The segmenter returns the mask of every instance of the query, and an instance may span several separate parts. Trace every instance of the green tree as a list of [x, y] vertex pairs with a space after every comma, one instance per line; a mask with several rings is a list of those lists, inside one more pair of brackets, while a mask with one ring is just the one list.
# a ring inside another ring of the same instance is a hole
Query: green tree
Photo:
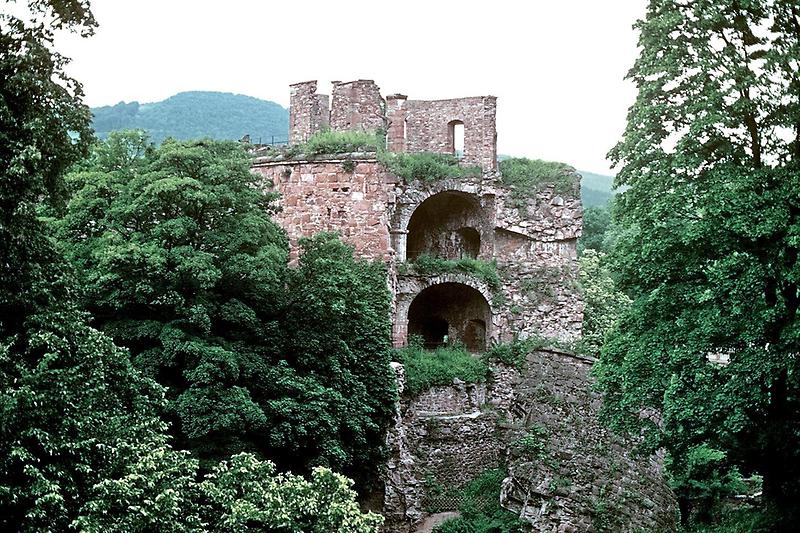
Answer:
[[599, 355], [604, 342], [605, 337], [620, 317], [630, 305], [631, 301], [629, 297], [617, 289], [608, 268], [606, 255], [587, 248], [579, 259], [581, 293], [585, 304], [582, 331], [582, 343], [586, 350], [593, 356]]
[[281, 469], [306, 471], [319, 464], [357, 475], [377, 465], [384, 434], [393, 410], [394, 381], [389, 365], [389, 295], [382, 266], [354, 260], [352, 251], [330, 235], [305, 242], [298, 269], [287, 269], [288, 243], [284, 232], [270, 219], [272, 197], [257, 189], [256, 177], [249, 171], [250, 158], [238, 143], [215, 141], [166, 142], [157, 148], [150, 146], [142, 132], [115, 133], [96, 147], [90, 160], [68, 178], [74, 192], [65, 217], [56, 224], [66, 254], [84, 275], [85, 301], [98, 326], [131, 351], [137, 365], [169, 389], [170, 420], [175, 422], [177, 442], [210, 462], [245, 450], [273, 459]]
[[[32, 19], [26, 20], [0, 13], [0, 224], [0, 529], [11, 531], [65, 531], [79, 515], [99, 483], [122, 476], [126, 468], [154, 449], [165, 449], [164, 425], [156, 415], [163, 401], [163, 390], [132, 367], [127, 354], [112, 344], [109, 338], [87, 326], [87, 316], [79, 309], [70, 269], [56, 251], [36, 213], [43, 199], [57, 206], [63, 195], [63, 171], [85, 153], [90, 138], [88, 109], [82, 104], [79, 84], [64, 74], [65, 59], [53, 49], [53, 29], [62, 28], [89, 33], [94, 24], [86, 2], [34, 2], [27, 3]], [[145, 498], [158, 499], [160, 492], [148, 489]]]
[[337, 468], [354, 477], [360, 487], [375, 479], [376, 469], [383, 459], [385, 432], [394, 413], [396, 394], [395, 376], [390, 366], [391, 352], [390, 296], [384, 264], [355, 259], [352, 248], [343, 244], [335, 234], [322, 233], [313, 238], [300, 240], [301, 253], [297, 267], [289, 272], [287, 288], [288, 300], [283, 321], [285, 341], [282, 359], [276, 367], [277, 374], [269, 410], [273, 425], [270, 439], [280, 439], [281, 448], [298, 451], [306, 467], [318, 464]]
[[[259, 460], [251, 454], [238, 454], [216, 465], [198, 482], [197, 462], [182, 454], [162, 448], [133, 464], [123, 477], [103, 482], [95, 488], [96, 498], [84, 507], [83, 514], [72, 524], [75, 528], [88, 533], [133, 533], [153, 531], [177, 532], [202, 531], [220, 533], [232, 531], [338, 532], [377, 533], [384, 519], [379, 515], [361, 512], [350, 480], [323, 467], [314, 468], [309, 480], [290, 474], [278, 474], [273, 463]], [[153, 499], [154, 488], [161, 492]]]
[[[764, 478], [764, 499], [778, 519], [777, 530], [800, 530], [800, 377], [797, 354], [800, 349], [797, 324], [800, 230], [800, 84], [796, 62], [800, 54], [800, 4], [795, 1], [759, 0], [701, 0], [693, 2], [650, 0], [645, 19], [639, 22], [641, 54], [629, 75], [639, 88], [623, 138], [609, 154], [621, 166], [616, 184], [631, 186], [619, 199], [616, 214], [625, 231], [617, 246], [615, 270], [621, 273], [622, 286], [635, 300], [608, 340], [595, 371], [606, 394], [605, 413], [617, 427], [643, 432], [650, 447], [665, 447], [679, 479], [696, 449], [724, 451], [724, 459], [715, 459], [714, 471], [739, 466], [744, 473], [759, 472]], [[729, 356], [727, 366], [709, 362], [708, 357]], [[691, 501], [684, 497], [681, 505], [686, 520]]]

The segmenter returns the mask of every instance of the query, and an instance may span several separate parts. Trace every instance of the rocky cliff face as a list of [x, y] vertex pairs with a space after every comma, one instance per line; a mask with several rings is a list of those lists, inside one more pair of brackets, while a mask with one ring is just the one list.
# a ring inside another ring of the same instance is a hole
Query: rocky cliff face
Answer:
[[[455, 490], [488, 469], [502, 467], [509, 471], [500, 496], [502, 505], [527, 521], [532, 532], [670, 531], [675, 529], [676, 503], [662, 475], [660, 457], [638, 457], [632, 453], [633, 446], [602, 427], [596, 418], [600, 399], [590, 390], [590, 360], [555, 351], [541, 351], [530, 354], [520, 369], [496, 364], [488, 384], [466, 384], [458, 382], [448, 387], [436, 387], [413, 399], [405, 397], [399, 405], [396, 423], [388, 438], [392, 456], [386, 467], [385, 511], [388, 532], [412, 532], [432, 513], [457, 509], [459, 502]], [[402, 367], [397, 364], [398, 376], [402, 383]]]

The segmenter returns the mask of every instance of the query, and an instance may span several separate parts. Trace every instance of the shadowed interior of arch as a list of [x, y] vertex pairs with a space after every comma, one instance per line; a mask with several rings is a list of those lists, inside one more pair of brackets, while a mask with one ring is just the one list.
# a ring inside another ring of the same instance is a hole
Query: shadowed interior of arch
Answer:
[[481, 223], [482, 212], [478, 198], [474, 195], [457, 191], [446, 191], [434, 195], [422, 202], [413, 213], [408, 225], [407, 258], [412, 261], [423, 254], [449, 259], [477, 258], [480, 252], [481, 236], [476, 227]]
[[491, 324], [491, 312], [488, 302], [479, 291], [465, 284], [450, 282], [431, 286], [420, 292], [411, 303], [408, 314], [408, 334], [422, 337], [425, 347], [431, 349], [448, 344], [463, 344], [470, 352], [480, 352], [486, 350], [487, 324]]

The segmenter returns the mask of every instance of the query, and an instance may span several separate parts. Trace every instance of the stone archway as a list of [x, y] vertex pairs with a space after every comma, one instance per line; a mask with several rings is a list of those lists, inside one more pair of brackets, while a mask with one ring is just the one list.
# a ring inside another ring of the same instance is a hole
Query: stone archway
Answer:
[[489, 303], [480, 291], [465, 284], [453, 282], [446, 282], [429, 286], [415, 296], [408, 309], [407, 321], [409, 335], [419, 335], [427, 348], [434, 348], [447, 344], [462, 344], [471, 352], [485, 351], [488, 334], [487, 328], [491, 323], [491, 311]]
[[407, 260], [413, 260], [422, 255], [429, 255], [447, 259], [476, 258], [480, 251], [481, 238], [479, 228], [483, 225], [482, 212], [479, 200], [477, 196], [457, 191], [445, 191], [429, 197], [415, 209], [408, 223], [407, 248]]

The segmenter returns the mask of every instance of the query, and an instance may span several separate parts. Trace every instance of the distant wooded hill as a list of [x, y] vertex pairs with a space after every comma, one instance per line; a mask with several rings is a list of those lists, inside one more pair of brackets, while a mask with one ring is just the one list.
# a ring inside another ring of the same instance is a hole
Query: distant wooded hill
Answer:
[[583, 207], [602, 206], [606, 206], [614, 195], [613, 186], [614, 177], [583, 171], [579, 171], [583, 178], [581, 184], [581, 196]]
[[[288, 133], [288, 110], [274, 102], [237, 94], [206, 91], [193, 91], [179, 93], [159, 102], [142, 104], [133, 102], [93, 108], [93, 125], [98, 137], [105, 138], [111, 131], [127, 129], [143, 129], [149, 133], [152, 141], [159, 143], [168, 137], [183, 139], [205, 138], [237, 140], [248, 134], [254, 143], [268, 143], [274, 140], [286, 141]], [[614, 195], [612, 191], [613, 177], [584, 171], [579, 172], [583, 176], [581, 194], [584, 207], [605, 206]], [[509, 156], [500, 155], [501, 159]]]
[[270, 142], [274, 136], [276, 140], [286, 140], [288, 129], [288, 110], [273, 102], [238, 94], [202, 91], [181, 92], [160, 102], [141, 104], [137, 102], [121, 102], [115, 105], [93, 108], [93, 125], [98, 137], [105, 138], [111, 131], [125, 129], [142, 129], [147, 131], [154, 142], [159, 143], [169, 136], [178, 139], [208, 138], [238, 140], [248, 133], [253, 142]]

